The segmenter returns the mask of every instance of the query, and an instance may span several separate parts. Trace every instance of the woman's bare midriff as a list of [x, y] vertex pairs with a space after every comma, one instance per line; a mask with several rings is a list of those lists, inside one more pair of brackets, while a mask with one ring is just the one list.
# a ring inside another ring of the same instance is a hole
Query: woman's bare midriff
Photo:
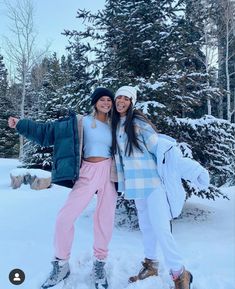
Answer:
[[109, 158], [101, 157], [90, 157], [88, 158], [83, 159], [86, 160], [84, 161], [95, 163], [103, 161]]

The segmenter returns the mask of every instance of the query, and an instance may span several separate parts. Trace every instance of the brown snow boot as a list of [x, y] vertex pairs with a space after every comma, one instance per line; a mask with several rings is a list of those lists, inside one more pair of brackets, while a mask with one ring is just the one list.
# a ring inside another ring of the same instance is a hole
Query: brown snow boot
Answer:
[[188, 271], [184, 270], [179, 277], [174, 280], [173, 280], [175, 284], [175, 288], [173, 289], [190, 289], [190, 286], [193, 280], [193, 278], [192, 274]]
[[129, 283], [131, 283], [135, 282], [139, 280], [142, 280], [151, 276], [158, 276], [158, 268], [159, 262], [151, 260], [152, 259], [145, 258], [145, 259], [142, 263], [142, 267], [138, 274], [138, 275], [130, 277], [129, 279]]

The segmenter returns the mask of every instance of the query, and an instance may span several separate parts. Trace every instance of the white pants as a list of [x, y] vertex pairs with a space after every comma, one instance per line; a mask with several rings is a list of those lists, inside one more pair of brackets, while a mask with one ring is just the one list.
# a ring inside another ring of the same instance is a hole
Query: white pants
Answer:
[[145, 199], [136, 199], [135, 202], [138, 213], [138, 217], [140, 229], [142, 233], [143, 239], [145, 257], [150, 259], [157, 260], [159, 259], [158, 254], [159, 254], [158, 249], [161, 248], [165, 261], [166, 265], [170, 271], [178, 271], [182, 269], [183, 265], [183, 261], [178, 250], [176, 243], [171, 233], [170, 224], [170, 212], [169, 207], [166, 196], [165, 190], [161, 184], [155, 191], [151, 193], [149, 197]]

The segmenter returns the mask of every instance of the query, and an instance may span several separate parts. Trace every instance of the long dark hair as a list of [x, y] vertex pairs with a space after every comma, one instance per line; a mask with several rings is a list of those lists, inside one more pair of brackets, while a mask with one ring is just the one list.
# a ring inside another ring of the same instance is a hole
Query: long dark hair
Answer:
[[[126, 119], [124, 123], [124, 130], [127, 135], [127, 144], [125, 150], [125, 155], [126, 155], [130, 156], [133, 152], [134, 147], [143, 152], [142, 148], [140, 144], [140, 141], [137, 136], [134, 124], [134, 119], [138, 119], [151, 125], [156, 132], [158, 132], [156, 128], [150, 120], [140, 111], [136, 109], [133, 109], [133, 107], [132, 102], [131, 104], [127, 111], [126, 115]], [[117, 111], [115, 106], [115, 104], [113, 108], [112, 121], [112, 144], [111, 151], [112, 155], [116, 154], [118, 149], [117, 147], [117, 143], [116, 134], [117, 128], [120, 121], [120, 115]]]

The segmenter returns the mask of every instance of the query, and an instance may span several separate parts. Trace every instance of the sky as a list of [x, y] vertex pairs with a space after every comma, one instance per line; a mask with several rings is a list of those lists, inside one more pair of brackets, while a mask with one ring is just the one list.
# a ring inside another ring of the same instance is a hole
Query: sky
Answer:
[[[55, 222], [58, 211], [64, 203], [70, 190], [66, 188], [53, 185], [48, 189], [37, 191], [30, 189], [29, 185], [22, 184], [20, 188], [14, 190], [10, 186], [10, 172], [20, 164], [17, 159], [0, 159], [0, 285], [0, 289], [13, 289], [17, 286], [10, 284], [8, 277], [11, 270], [18, 269], [24, 270], [25, 280], [18, 288], [23, 289], [38, 289], [45, 280], [51, 269], [50, 261], [53, 257], [53, 238]], [[173, 221], [173, 234], [185, 261], [185, 266], [194, 276], [191, 289], [235, 289], [234, 275], [235, 267], [235, 187], [223, 187], [223, 191], [230, 199], [217, 198], [213, 201], [193, 196], [186, 203], [183, 211], [182, 218]], [[110, 289], [172, 289], [172, 282], [166, 269], [162, 255], [159, 256], [159, 277], [153, 277], [128, 285], [128, 278], [139, 271], [141, 262], [144, 257], [140, 230], [131, 230], [127, 227], [122, 227], [115, 225], [110, 247], [109, 256], [107, 260], [106, 268]], [[93, 215], [96, 204], [96, 194], [75, 224], [75, 236], [70, 259], [71, 274], [66, 285], [60, 283], [52, 289], [89, 289], [94, 288], [91, 280], [91, 274], [93, 258], [92, 254], [93, 234]], [[116, 213], [116, 224], [120, 216]]]
[[[37, 39], [38, 47], [43, 50], [46, 47], [47, 43], [51, 43], [50, 47], [50, 51], [57, 52], [59, 56], [65, 53], [65, 48], [68, 42], [67, 38], [60, 33], [67, 29], [71, 30], [75, 29], [78, 30], [83, 26], [80, 20], [76, 19], [76, 11], [79, 9], [86, 9], [90, 10], [94, 12], [100, 9], [104, 8], [105, 0], [37, 0], [32, 0], [35, 14], [34, 19], [35, 23], [34, 24], [38, 34]], [[9, 31], [8, 29], [9, 21], [6, 16], [6, 8], [4, 4], [4, 0], [0, 0], [0, 53], [4, 55], [4, 50], [3, 35], [9, 37]], [[17, 0], [8, 0], [12, 5]]]

